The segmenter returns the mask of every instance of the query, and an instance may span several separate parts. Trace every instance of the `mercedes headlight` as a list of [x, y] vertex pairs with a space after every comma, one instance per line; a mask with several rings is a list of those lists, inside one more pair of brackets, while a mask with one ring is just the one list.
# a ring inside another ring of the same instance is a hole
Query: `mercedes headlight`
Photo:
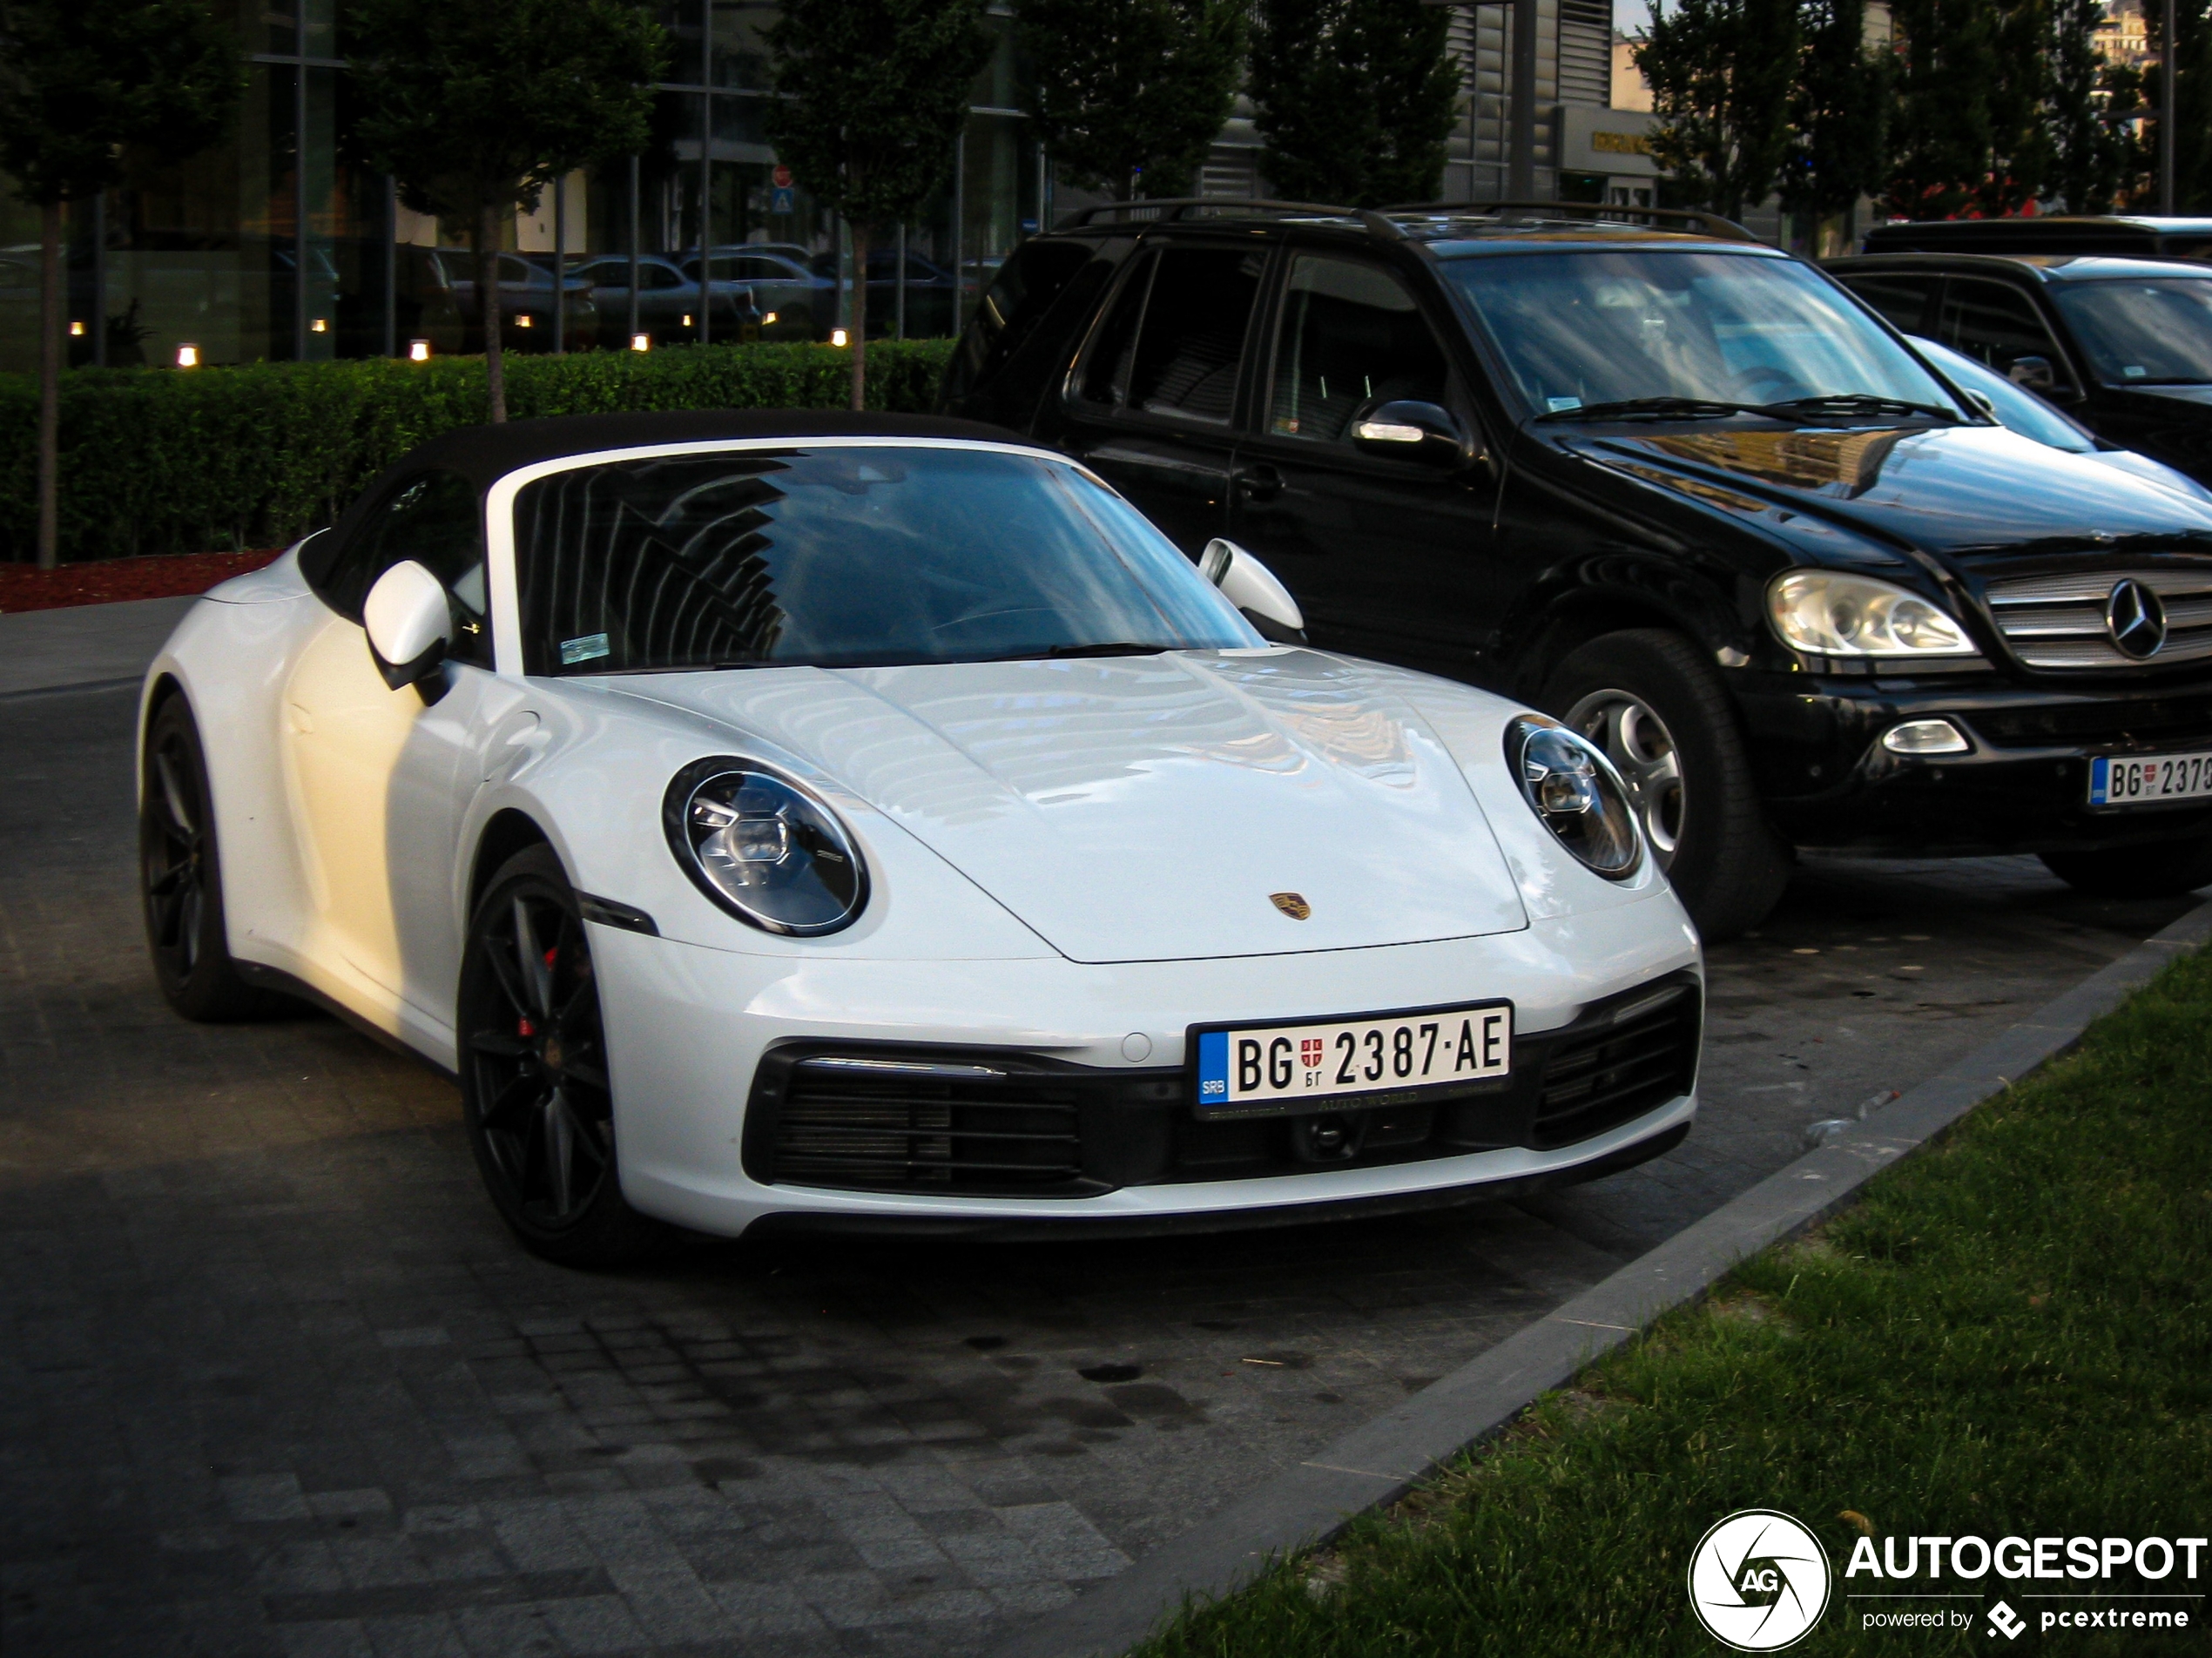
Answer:
[[1956, 620], [1936, 603], [1903, 589], [1865, 576], [1801, 569], [1780, 576], [1769, 587], [1769, 610], [1777, 633], [1790, 646], [1814, 655], [1851, 657], [1966, 657], [1979, 654]]
[[1507, 728], [1505, 758], [1528, 805], [1563, 846], [1587, 867], [1608, 879], [1622, 880], [1635, 873], [1642, 858], [1642, 841], [1625, 786], [1601, 751], [1575, 731], [1541, 717], [1514, 718]]
[[833, 932], [851, 923], [865, 907], [867, 893], [867, 868], [851, 836], [832, 811], [790, 782], [752, 764], [726, 757], [693, 762], [673, 778], [664, 799], [664, 826], [671, 851], [693, 882], [717, 905], [751, 925], [782, 935], [811, 936]]

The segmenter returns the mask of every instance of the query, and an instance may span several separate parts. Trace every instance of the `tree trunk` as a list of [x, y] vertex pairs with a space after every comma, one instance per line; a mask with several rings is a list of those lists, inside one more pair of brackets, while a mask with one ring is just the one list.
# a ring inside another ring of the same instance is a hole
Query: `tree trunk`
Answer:
[[488, 200], [479, 205], [473, 238], [477, 294], [484, 336], [490, 422], [502, 423], [507, 420], [502, 344], [502, 317], [498, 277], [499, 229], [497, 206]]
[[848, 340], [852, 355], [850, 407], [854, 412], [865, 409], [865, 360], [867, 333], [867, 257], [872, 239], [872, 226], [859, 220], [849, 220], [853, 261], [853, 302]]
[[41, 282], [39, 341], [40, 408], [37, 444], [37, 483], [38, 500], [37, 561], [39, 570], [51, 570], [57, 567], [58, 545], [58, 451], [59, 392], [62, 346], [62, 204], [57, 199], [41, 205]]

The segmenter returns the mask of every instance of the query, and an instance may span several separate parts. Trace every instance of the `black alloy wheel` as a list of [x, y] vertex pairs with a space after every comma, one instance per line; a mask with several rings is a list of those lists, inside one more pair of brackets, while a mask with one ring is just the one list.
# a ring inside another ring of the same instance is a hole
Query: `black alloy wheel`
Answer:
[[529, 1249], [552, 1261], [577, 1267], [611, 1267], [650, 1258], [675, 1241], [674, 1230], [631, 1210], [620, 1193], [612, 1093], [594, 963], [575, 895], [553, 851], [540, 844], [515, 855], [494, 876], [475, 912], [466, 945], [456, 1010], [465, 1124], [489, 1193], [505, 1221]]
[[1727, 691], [1703, 655], [1683, 636], [1661, 629], [1634, 629], [1603, 635], [1576, 648], [1552, 670], [1539, 702], [1606, 750], [1628, 784], [1648, 839], [1683, 903], [1707, 941], [1726, 940], [1757, 925], [1779, 898], [1790, 877], [1791, 853], [1766, 820], [1743, 736]]
[[192, 712], [181, 694], [171, 694], [158, 705], [148, 727], [140, 784], [139, 842], [143, 908], [150, 952], [161, 992], [174, 1012], [196, 1021], [226, 1023], [286, 1011], [289, 999], [246, 983], [228, 952], [219, 845], [205, 756]]

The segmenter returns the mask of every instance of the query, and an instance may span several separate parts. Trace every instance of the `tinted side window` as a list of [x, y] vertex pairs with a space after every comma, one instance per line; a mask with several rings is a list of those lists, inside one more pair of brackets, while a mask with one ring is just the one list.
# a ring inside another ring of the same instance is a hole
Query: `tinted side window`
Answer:
[[1169, 248], [1160, 258], [1125, 394], [1126, 408], [1222, 425], [1231, 419], [1245, 336], [1265, 259], [1257, 249]]
[[[1032, 242], [1017, 248], [1001, 266], [971, 320], [948, 374], [945, 395], [952, 398], [984, 385], [1028, 340], [1054, 302], [1094, 255], [1090, 244], [1079, 242]], [[941, 283], [945, 276], [916, 256], [909, 255], [907, 271], [909, 282]], [[887, 275], [893, 267], [887, 259], [884, 268]]]
[[2023, 293], [2005, 283], [1954, 277], [1948, 285], [1944, 297], [1939, 336], [1944, 343], [2007, 375], [2017, 360], [2028, 355], [2045, 358], [2062, 381], [2067, 379], [2064, 359], [2033, 302]]
[[1287, 283], [1277, 347], [1268, 429], [1271, 434], [1321, 441], [1342, 441], [1356, 410], [1371, 404], [1403, 398], [1440, 403], [1446, 400], [1447, 362], [1410, 293], [1394, 274], [1372, 264], [1326, 256], [1301, 253], [1294, 259]]
[[1905, 334], [1923, 334], [1929, 332], [1926, 314], [1930, 300], [1941, 279], [1930, 275], [1855, 273], [1843, 279], [1844, 286]]
[[351, 545], [318, 585], [318, 592], [334, 610], [357, 621], [368, 588], [392, 565], [410, 559], [424, 564], [445, 583], [462, 614], [462, 628], [452, 646], [455, 659], [490, 666], [491, 658], [481, 506], [475, 489], [463, 476], [448, 471], [430, 471], [403, 482], [361, 527]]
[[1090, 353], [1078, 391], [1082, 401], [1096, 404], [1118, 407], [1124, 398], [1134, 359], [1138, 332], [1158, 261], [1156, 254], [1141, 254], [1129, 279], [1124, 283]]

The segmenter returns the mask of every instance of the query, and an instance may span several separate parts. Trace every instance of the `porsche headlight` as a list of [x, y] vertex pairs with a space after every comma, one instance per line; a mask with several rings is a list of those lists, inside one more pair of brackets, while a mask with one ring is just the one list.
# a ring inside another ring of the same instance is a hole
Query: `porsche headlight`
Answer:
[[1635, 873], [1642, 859], [1642, 841], [1625, 785], [1601, 751], [1577, 733], [1546, 718], [1521, 717], [1507, 725], [1505, 758], [1529, 805], [1563, 846], [1588, 868], [1609, 879], [1622, 880]]
[[1770, 616], [1780, 638], [1794, 648], [1813, 654], [1854, 657], [1969, 657], [1979, 653], [1956, 620], [1937, 604], [1907, 590], [1867, 576], [1801, 569], [1777, 577], [1769, 589]]
[[751, 763], [725, 757], [695, 761], [672, 778], [664, 800], [664, 826], [671, 851], [696, 886], [722, 908], [750, 924], [781, 935], [811, 936], [833, 932], [853, 922], [867, 901], [867, 873], [857, 846], [833, 812], [792, 784]]

